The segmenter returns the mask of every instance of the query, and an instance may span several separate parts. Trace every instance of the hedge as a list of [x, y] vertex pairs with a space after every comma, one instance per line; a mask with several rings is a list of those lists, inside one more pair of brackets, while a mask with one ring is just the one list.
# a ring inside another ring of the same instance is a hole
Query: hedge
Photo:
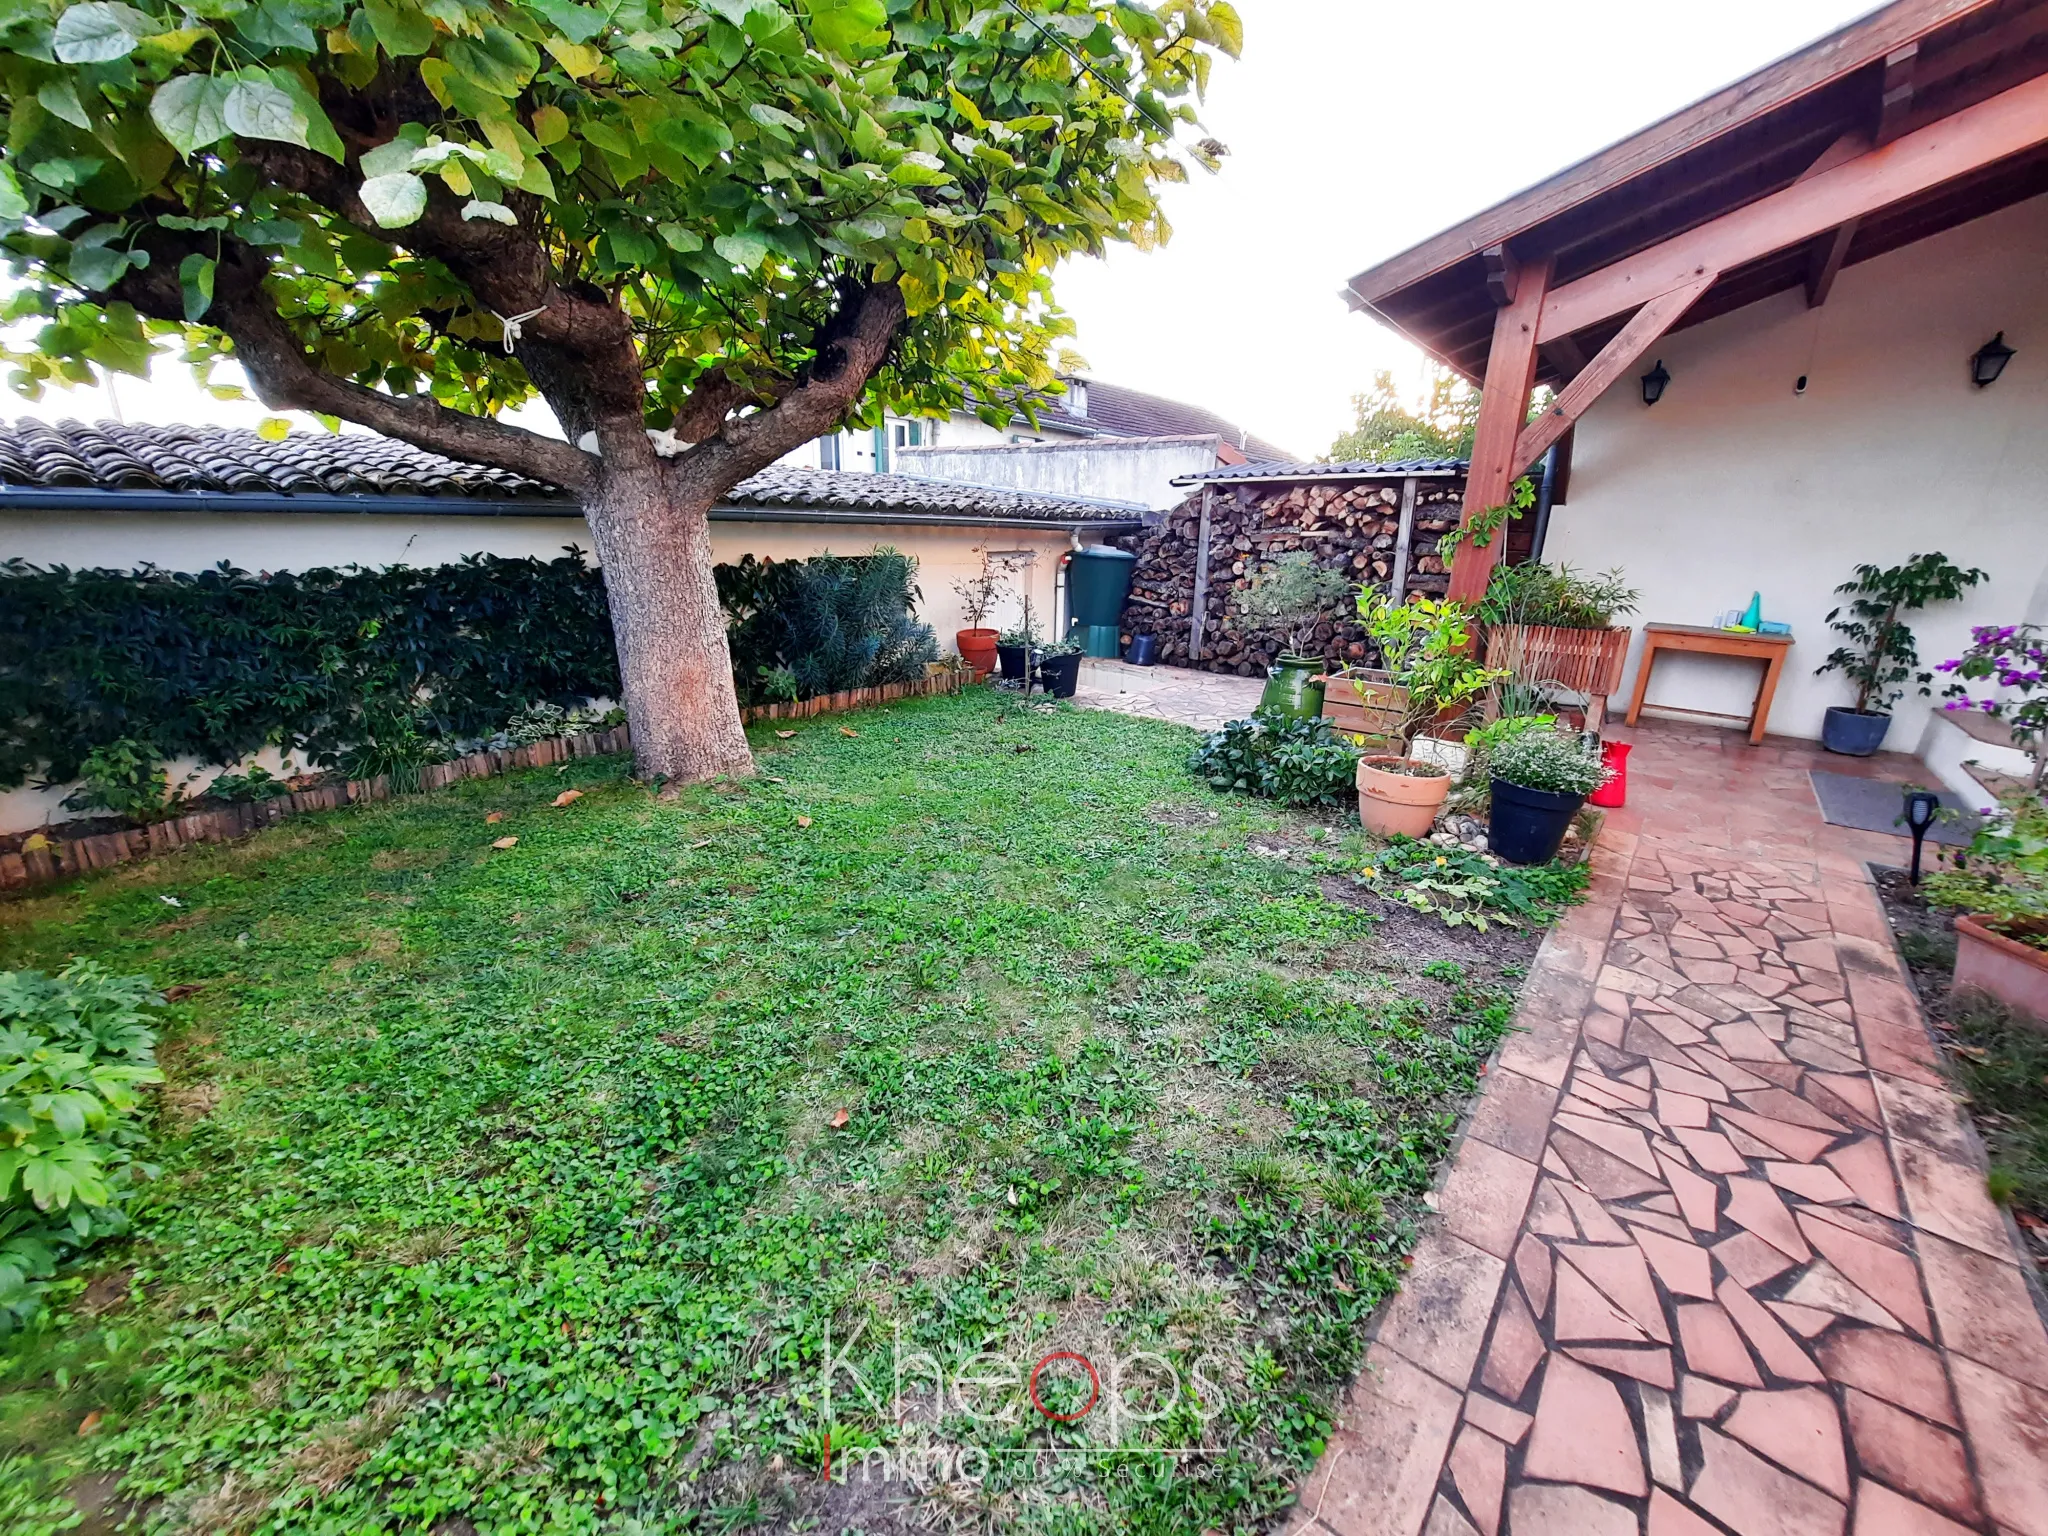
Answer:
[[[252, 574], [226, 564], [198, 574], [33, 567], [16, 558], [0, 564], [0, 789], [30, 780], [71, 783], [94, 751], [127, 742], [160, 761], [186, 757], [227, 766], [273, 744], [319, 767], [355, 760], [366, 744], [400, 737], [454, 743], [488, 738], [516, 712], [543, 701], [567, 709], [620, 691], [603, 578], [573, 546], [555, 561], [475, 555], [453, 565]], [[915, 680], [938, 652], [930, 628], [911, 619], [916, 560], [891, 550], [872, 555], [719, 566], [716, 573], [730, 620], [737, 686], [745, 703], [795, 699]]]

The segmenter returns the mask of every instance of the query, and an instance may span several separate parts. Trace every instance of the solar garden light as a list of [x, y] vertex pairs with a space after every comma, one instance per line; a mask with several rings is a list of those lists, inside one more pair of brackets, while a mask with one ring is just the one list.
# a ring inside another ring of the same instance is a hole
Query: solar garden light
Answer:
[[1903, 819], [1912, 834], [1913, 848], [1909, 882], [1916, 885], [1920, 882], [1923, 842], [1935, 821], [1940, 807], [1939, 795], [1925, 790], [1908, 790], [1904, 796]]

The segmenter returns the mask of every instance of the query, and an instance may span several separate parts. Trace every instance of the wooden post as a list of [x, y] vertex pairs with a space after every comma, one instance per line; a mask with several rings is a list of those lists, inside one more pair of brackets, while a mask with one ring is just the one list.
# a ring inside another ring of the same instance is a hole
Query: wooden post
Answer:
[[1200, 659], [1206, 612], [1206, 592], [1208, 581], [1212, 522], [1211, 513], [1214, 492], [1213, 485], [1204, 485], [1199, 516], [1198, 540], [1191, 606], [1191, 628], [1189, 658], [1191, 663]]
[[1405, 601], [1412, 538], [1415, 504], [1418, 482], [1415, 477], [1409, 476], [1403, 482], [1397, 538], [1390, 581], [1390, 600], [1397, 605]]
[[[1482, 512], [1506, 502], [1516, 474], [1515, 451], [1517, 438], [1524, 426], [1537, 360], [1538, 325], [1548, 290], [1551, 261], [1546, 257], [1514, 269], [1510, 300], [1497, 311], [1461, 519], [1468, 527]], [[1485, 547], [1461, 546], [1453, 566], [1449, 598], [1467, 604], [1476, 602], [1484, 593], [1502, 542], [1498, 537]]]

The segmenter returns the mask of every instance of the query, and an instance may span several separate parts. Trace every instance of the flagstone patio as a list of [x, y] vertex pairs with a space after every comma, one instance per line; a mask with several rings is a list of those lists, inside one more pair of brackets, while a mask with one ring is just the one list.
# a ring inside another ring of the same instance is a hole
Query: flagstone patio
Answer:
[[[1806, 773], [1846, 762], [1779, 739], [1752, 749], [1734, 733], [1659, 725], [1610, 734], [1636, 740], [1629, 807], [1613, 813], [1597, 850], [1592, 897], [1549, 937], [1527, 984], [1516, 1033], [1493, 1066], [1403, 1290], [1384, 1313], [1342, 1418], [1287, 1530], [1351, 1536], [1696, 1536], [1947, 1536], [1960, 1531], [2048, 1536], [2048, 1334], [2005, 1216], [1986, 1197], [1982, 1152], [1944, 1079], [1863, 863], [1901, 863], [1904, 841], [1822, 824]], [[1859, 771], [1909, 778], [1918, 764], [1874, 758]]]
[[1230, 720], [1247, 718], [1255, 711], [1265, 684], [1264, 677], [1250, 679], [1189, 669], [1154, 666], [1140, 667], [1118, 660], [1090, 658], [1083, 663], [1074, 701], [1077, 705], [1172, 721], [1204, 731], [1214, 731]]

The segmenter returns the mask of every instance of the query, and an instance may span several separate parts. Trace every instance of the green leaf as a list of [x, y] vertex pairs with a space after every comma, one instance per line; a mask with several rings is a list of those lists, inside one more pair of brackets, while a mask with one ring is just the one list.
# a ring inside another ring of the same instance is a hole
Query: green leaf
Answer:
[[506, 225], [517, 225], [518, 219], [512, 209], [502, 203], [473, 199], [462, 208], [461, 215], [466, 222], [483, 219]]
[[420, 177], [407, 173], [393, 173], [373, 177], [366, 181], [360, 191], [362, 201], [380, 227], [397, 228], [412, 224], [424, 213], [427, 199], [426, 185]]
[[885, 22], [887, 14], [882, 0], [808, 0], [812, 38], [822, 49], [844, 56], [850, 56], [864, 45], [879, 41], [876, 35]]
[[760, 266], [769, 253], [768, 244], [752, 233], [743, 232], [718, 236], [712, 243], [714, 252], [733, 265], [750, 271]]
[[607, 26], [606, 15], [590, 7], [569, 3], [569, 0], [525, 0], [529, 7], [541, 15], [572, 43], [582, 44], [601, 33]]
[[544, 105], [532, 113], [532, 133], [537, 143], [546, 146], [559, 142], [568, 136], [570, 124], [567, 116], [558, 106]]
[[29, 209], [28, 201], [12, 167], [5, 164], [0, 164], [0, 221], [13, 222], [21, 220], [27, 216]]
[[291, 95], [266, 80], [243, 78], [232, 86], [223, 105], [223, 116], [230, 130], [240, 136], [278, 141], [307, 147], [308, 121]]
[[922, 151], [911, 151], [903, 156], [901, 160], [891, 171], [891, 179], [899, 184], [917, 186], [938, 185], [952, 180], [944, 162], [939, 156]]
[[81, 245], [74, 248], [67, 265], [67, 274], [73, 283], [90, 291], [103, 291], [111, 287], [127, 270], [129, 263], [126, 253], [100, 245]]
[[218, 142], [230, 132], [224, 110], [234, 82], [201, 75], [180, 75], [159, 86], [149, 105], [150, 117], [164, 137], [181, 155], [190, 158], [196, 151]]
[[305, 125], [303, 140], [295, 141], [338, 163], [345, 163], [345, 150], [325, 111], [297, 69], [276, 66], [268, 71], [269, 82], [291, 99]]
[[425, 54], [433, 44], [437, 33], [431, 21], [414, 11], [402, 10], [384, 0], [366, 0], [365, 10], [379, 44], [395, 58]]
[[705, 243], [700, 235], [675, 222], [664, 222], [657, 225], [657, 231], [668, 246], [676, 252], [686, 254], [702, 250]]
[[443, 44], [443, 58], [476, 85], [495, 95], [507, 98], [516, 97], [538, 69], [539, 56], [534, 48], [504, 27], [487, 27], [479, 39], [457, 38]]
[[420, 155], [425, 146], [426, 130], [422, 124], [405, 124], [396, 138], [362, 153], [359, 164], [364, 178], [377, 178], [413, 169], [415, 157]]
[[58, 19], [52, 38], [53, 49], [59, 63], [84, 64], [108, 62], [127, 57], [141, 39], [164, 29], [154, 18], [132, 7], [107, 0], [88, 0], [68, 8]]
[[263, 0], [262, 4], [239, 14], [234, 18], [235, 32], [255, 51], [266, 54], [279, 50], [296, 50], [311, 54], [318, 51], [318, 42], [309, 22], [284, 0]]
[[59, 79], [44, 84], [37, 92], [37, 102], [55, 116], [79, 128], [91, 130], [92, 122], [79, 99], [74, 83], [68, 79]]
[[179, 274], [184, 317], [186, 321], [196, 323], [202, 318], [210, 306], [213, 298], [216, 261], [199, 253], [190, 253], [180, 263]]

